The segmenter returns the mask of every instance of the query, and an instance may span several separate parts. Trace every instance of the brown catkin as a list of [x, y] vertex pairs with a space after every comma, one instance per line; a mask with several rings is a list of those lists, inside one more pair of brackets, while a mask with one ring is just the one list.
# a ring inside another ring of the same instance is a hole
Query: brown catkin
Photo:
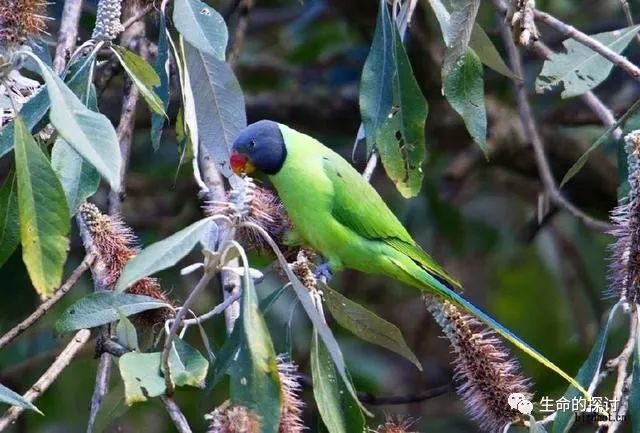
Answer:
[[207, 433], [259, 433], [261, 426], [259, 419], [254, 413], [244, 406], [240, 405], [232, 405], [228, 400], [204, 417], [210, 421]]
[[640, 171], [640, 130], [636, 130], [625, 136], [625, 147], [627, 154], [629, 193], [611, 213], [611, 220], [614, 227], [610, 232], [616, 239], [610, 247], [609, 278], [609, 285], [604, 296], [622, 298], [636, 304], [640, 297]]
[[369, 429], [370, 433], [420, 433], [412, 429], [412, 427], [416, 422], [416, 420], [412, 418], [404, 418], [400, 416], [387, 416], [384, 424], [379, 425], [375, 430]]
[[519, 364], [504, 347], [496, 335], [483, 324], [456, 306], [434, 295], [424, 295], [427, 308], [440, 326], [450, 343], [455, 359], [453, 363], [455, 373], [456, 389], [466, 406], [469, 415], [480, 424], [481, 428], [489, 432], [500, 432], [508, 423], [519, 419], [520, 413], [509, 407], [508, 398], [513, 393], [520, 393], [530, 400], [531, 395], [529, 391], [530, 381], [519, 373]]
[[286, 355], [279, 355], [277, 359], [277, 363], [281, 387], [282, 404], [281, 413], [281, 417], [279, 429], [279, 433], [301, 433], [306, 429], [302, 420], [302, 412], [304, 407], [304, 403], [300, 397], [301, 387], [299, 380], [300, 378], [297, 367], [293, 362], [289, 361]]
[[[105, 287], [112, 288], [118, 280], [123, 269], [127, 262], [138, 253], [137, 241], [132, 229], [125, 224], [120, 217], [103, 214], [96, 206], [90, 203], [83, 203], [79, 208], [79, 212], [93, 241], [97, 255], [93, 265], [93, 270], [96, 275], [103, 283]], [[133, 284], [126, 292], [128, 293], [153, 297], [171, 305], [171, 301], [161, 289], [159, 283], [155, 278], [146, 277]], [[136, 324], [147, 327], [152, 327], [165, 321], [173, 315], [172, 310], [168, 308], [162, 308], [139, 313], [134, 316]]]
[[11, 46], [20, 45], [29, 39], [36, 37], [46, 32], [47, 8], [47, 2], [40, 0], [0, 0], [0, 48]]

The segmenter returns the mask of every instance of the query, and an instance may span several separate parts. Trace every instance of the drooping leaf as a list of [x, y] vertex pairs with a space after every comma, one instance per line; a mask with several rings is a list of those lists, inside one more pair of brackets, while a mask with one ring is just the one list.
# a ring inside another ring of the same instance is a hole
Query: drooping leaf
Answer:
[[228, 33], [226, 25], [223, 18], [217, 11], [206, 4], [198, 0], [176, 0], [174, 4], [173, 20], [176, 27], [185, 40], [191, 45], [201, 52], [206, 53], [221, 61], [225, 61], [225, 52], [228, 40]]
[[54, 171], [60, 180], [66, 196], [70, 213], [74, 214], [80, 204], [93, 195], [97, 191], [100, 181], [100, 176], [96, 169], [76, 152], [64, 139], [58, 137], [52, 147], [51, 162]]
[[396, 326], [380, 317], [369, 310], [345, 297], [328, 286], [323, 284], [321, 286], [325, 301], [332, 315], [339, 324], [352, 332], [357, 336], [366, 341], [383, 347], [397, 353], [413, 363], [420, 370], [422, 370], [422, 366], [417, 358], [406, 343], [400, 331]]
[[360, 433], [365, 431], [365, 420], [358, 402], [353, 400], [353, 397], [344, 384], [342, 377], [336, 373], [333, 363], [322, 341], [318, 338], [318, 334], [314, 330], [310, 352], [310, 358], [314, 397], [321, 417], [329, 433]]
[[228, 164], [231, 146], [236, 137], [246, 126], [246, 118], [244, 100], [240, 85], [228, 64], [207, 53], [197, 49], [187, 43], [184, 47], [186, 68], [194, 100], [198, 137], [200, 142], [214, 159], [218, 169], [223, 175], [230, 177], [232, 173]]
[[[640, 433], [640, 333], [636, 332], [636, 339], [632, 361], [632, 379], [630, 389], [628, 414], [630, 414], [631, 418], [631, 425], [632, 433]], [[636, 310], [631, 314], [635, 314], [640, 320], [640, 313]]]
[[582, 169], [589, 159], [591, 155], [600, 145], [606, 141], [611, 133], [622, 124], [634, 113], [640, 108], [640, 99], [637, 99], [632, 105], [614, 124], [607, 128], [603, 134], [593, 143], [589, 147], [569, 169], [563, 178], [559, 186], [562, 187]]
[[159, 115], [166, 116], [163, 103], [159, 96], [153, 90], [154, 87], [160, 85], [160, 78], [154, 69], [145, 59], [133, 52], [125, 48], [112, 44], [111, 49], [136, 87], [147, 103], [152, 111]]
[[162, 352], [145, 353], [129, 352], [119, 358], [118, 364], [120, 373], [124, 383], [125, 403], [129, 406], [137, 402], [145, 402], [148, 398], [162, 395], [165, 391], [165, 380], [161, 375], [160, 369]]
[[462, 118], [472, 138], [486, 154], [487, 119], [484, 96], [484, 86], [482, 65], [476, 54], [469, 48], [463, 58], [453, 66], [443, 85], [444, 94], [451, 106]]
[[127, 316], [149, 310], [169, 307], [167, 304], [149, 296], [137, 295], [126, 293], [120, 293], [109, 291], [102, 291], [89, 294], [82, 298], [66, 309], [57, 321], [55, 326], [57, 331], [61, 333], [86, 328], [91, 328], [116, 321], [119, 317], [118, 311]]
[[445, 55], [443, 63], [442, 72], [443, 81], [451, 72], [455, 66], [466, 53], [469, 45], [476, 17], [480, 4], [480, 0], [457, 0], [451, 3], [451, 9], [448, 24]]
[[[570, 38], [562, 42], [567, 52], [551, 54], [544, 64], [541, 72], [536, 81], [536, 88], [537, 92], [543, 92], [554, 88], [562, 83], [564, 88], [560, 96], [567, 98], [579, 95], [593, 89], [606, 79], [614, 66], [611, 62], [584, 45]], [[639, 25], [589, 36], [598, 41], [614, 52], [620, 53], [624, 50], [640, 29]]]
[[42, 76], [46, 83], [46, 87], [51, 101], [50, 120], [62, 138], [95, 167], [116, 192], [120, 190], [120, 173], [122, 162], [118, 141], [115, 130], [107, 117], [102, 114], [91, 111], [74, 94], [50, 68], [38, 60]]
[[230, 393], [232, 403], [244, 405], [254, 412], [261, 421], [261, 433], [277, 433], [279, 429], [280, 417], [281, 388], [275, 352], [270, 335], [263, 317], [258, 308], [258, 301], [252, 279], [245, 275], [242, 295], [241, 314], [236, 327], [240, 327], [242, 333], [240, 346], [240, 350], [231, 372]]
[[204, 234], [208, 232], [211, 221], [209, 217], [196, 222], [172, 235], [145, 248], [128, 262], [122, 272], [115, 288], [116, 292], [121, 292], [140, 279], [172, 266], [189, 253], [200, 240]]
[[209, 365], [207, 359], [203, 357], [201, 353], [181, 339], [175, 339], [169, 355], [169, 364], [171, 375], [173, 382], [176, 386], [184, 386], [203, 387]]
[[17, 185], [15, 173], [11, 172], [0, 189], [0, 267], [6, 262], [18, 245], [20, 241], [20, 232], [18, 208], [17, 189]]
[[[154, 87], [154, 91], [159, 97], [162, 102], [164, 113], [168, 108], [170, 100], [170, 91], [169, 72], [170, 58], [168, 37], [169, 39], [168, 30], [166, 27], [166, 21], [165, 14], [162, 12], [160, 16], [158, 46], [158, 52], [154, 68], [160, 79], [160, 84]], [[158, 114], [152, 111], [151, 116], [151, 139], [152, 145], [155, 150], [159, 148], [162, 131], [167, 117]]]
[[481, 26], [476, 22], [474, 25], [469, 43], [469, 48], [475, 52], [482, 63], [497, 72], [509, 78], [517, 80], [521, 80], [522, 78], [513, 73], [506, 64], [493, 43]]
[[115, 332], [118, 339], [119, 343], [130, 350], [139, 352], [140, 351], [137, 332], [135, 327], [122, 310], [118, 307], [115, 308], [118, 318], [118, 322], [116, 326]]
[[128, 407], [125, 403], [124, 388], [124, 384], [120, 381], [116, 386], [110, 388], [103, 398], [95, 418], [92, 431], [89, 433], [101, 433], [106, 430], [108, 426], [127, 412]]
[[[596, 379], [600, 371], [606, 345], [610, 324], [621, 304], [618, 303], [612, 308], [606, 321], [598, 334], [596, 341], [591, 351], [586, 360], [579, 370], [574, 380], [587, 389], [595, 378]], [[565, 433], [569, 431], [575, 419], [575, 413], [572, 411], [558, 411], [552, 429], [552, 433]], [[569, 386], [565, 392], [563, 397], [570, 401], [580, 396], [580, 392], [573, 386]]]
[[15, 129], [15, 154], [18, 204], [23, 259], [34, 287], [41, 297], [47, 298], [61, 282], [63, 267], [66, 260], [69, 241], [67, 237], [70, 227], [68, 206], [62, 187], [47, 158], [38, 146], [21, 119], [17, 117], [14, 121]]
[[42, 415], [42, 412], [35, 406], [30, 402], [26, 400], [20, 395], [5, 386], [0, 383], [0, 403], [5, 403], [14, 406], [20, 407], [26, 409], [35, 411]]
[[427, 114], [427, 104], [414, 76], [402, 39], [395, 24], [392, 19], [385, 0], [381, 0], [373, 42], [363, 69], [360, 88], [360, 109], [368, 148], [370, 152], [376, 147], [379, 151], [384, 166], [388, 176], [392, 179], [404, 197], [413, 197], [420, 191], [423, 175], [421, 166], [425, 157], [425, 141], [424, 130]]

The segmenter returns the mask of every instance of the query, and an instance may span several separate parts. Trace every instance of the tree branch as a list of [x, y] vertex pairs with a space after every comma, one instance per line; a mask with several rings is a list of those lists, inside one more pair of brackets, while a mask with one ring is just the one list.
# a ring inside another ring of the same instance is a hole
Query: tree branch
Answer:
[[[75, 356], [89, 339], [91, 334], [88, 329], [83, 329], [78, 331], [69, 343], [47, 370], [23, 396], [27, 401], [34, 402], [40, 395], [44, 393], [60, 374], [70, 363]], [[22, 407], [11, 406], [0, 419], [0, 431], [6, 428], [18, 418], [24, 410]]]
[[66, 0], [64, 6], [60, 22], [59, 32], [55, 55], [53, 61], [53, 68], [59, 75], [65, 68], [67, 58], [71, 53], [75, 47], [78, 30], [79, 21], [82, 9], [82, 0]]
[[[599, 231], [606, 232], [612, 229], [610, 224], [593, 218], [586, 214], [565, 198], [557, 187], [546, 156], [543, 143], [535, 122], [524, 84], [518, 80], [514, 80], [514, 86], [516, 91], [518, 110], [525, 135], [532, 145], [538, 171], [546, 193], [551, 201], [567, 211], [589, 228]], [[503, 21], [500, 27], [512, 69], [517, 76], [524, 77], [524, 71], [519, 52], [513, 41], [511, 30]], [[500, 11], [500, 0], [493, 0], [496, 7]]]
[[453, 389], [450, 383], [415, 393], [403, 395], [389, 396], [379, 396], [369, 393], [358, 393], [358, 398], [362, 403], [376, 406], [381, 405], [399, 405], [404, 404], [417, 403], [449, 393]]
[[178, 406], [172, 398], [164, 395], [160, 397], [164, 405], [167, 412], [174, 423], [175, 426], [180, 433], [191, 433], [192, 431], [184, 415]]
[[72, 273], [64, 284], [57, 289], [51, 297], [44, 302], [30, 315], [0, 338], [0, 349], [7, 345], [34, 324], [49, 311], [51, 307], [57, 303], [71, 288], [85, 271], [91, 266], [95, 258], [95, 254], [89, 253], [85, 257], [81, 263]]

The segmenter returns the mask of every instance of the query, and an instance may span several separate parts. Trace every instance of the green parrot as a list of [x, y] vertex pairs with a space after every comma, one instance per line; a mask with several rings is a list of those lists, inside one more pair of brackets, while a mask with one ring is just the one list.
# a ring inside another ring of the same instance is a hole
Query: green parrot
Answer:
[[268, 176], [285, 207], [294, 227], [291, 237], [321, 253], [328, 261], [330, 271], [351, 268], [367, 273], [382, 274], [424, 291], [434, 293], [468, 311], [525, 352], [560, 375], [588, 396], [587, 391], [563, 371], [459, 294], [460, 283], [446, 272], [434, 259], [419, 246], [387, 206], [377, 192], [344, 158], [315, 139], [282, 124], [267, 120], [262, 120], [248, 126], [235, 140], [230, 157], [231, 168], [237, 174], [250, 174], [256, 170]]

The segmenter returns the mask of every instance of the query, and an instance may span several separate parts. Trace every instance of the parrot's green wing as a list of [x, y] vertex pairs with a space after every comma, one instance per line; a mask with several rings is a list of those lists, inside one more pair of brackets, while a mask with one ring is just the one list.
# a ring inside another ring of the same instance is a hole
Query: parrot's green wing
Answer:
[[424, 269], [435, 276], [457, 287], [461, 287], [460, 283], [452, 277], [439, 265], [414, 241], [410, 235], [387, 206], [374, 188], [366, 182], [356, 170], [346, 161], [336, 154], [332, 153], [323, 157], [323, 166], [325, 173], [333, 185], [333, 203], [332, 214], [335, 219], [361, 236], [368, 239], [384, 242], [403, 254], [409, 257]]

